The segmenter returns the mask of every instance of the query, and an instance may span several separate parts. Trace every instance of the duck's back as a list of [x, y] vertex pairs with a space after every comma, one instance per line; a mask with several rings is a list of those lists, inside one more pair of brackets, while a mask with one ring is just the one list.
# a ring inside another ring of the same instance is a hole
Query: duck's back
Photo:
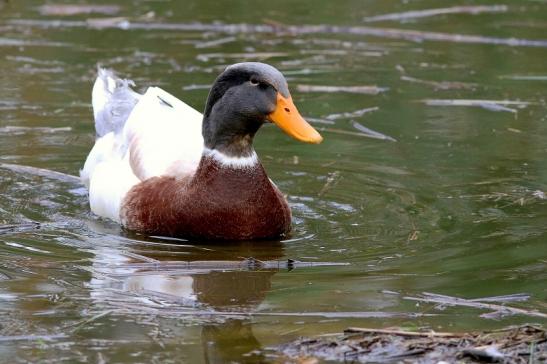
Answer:
[[89, 188], [90, 209], [97, 215], [120, 221], [119, 213], [122, 200], [130, 189], [137, 184], [155, 176], [175, 176], [179, 178], [192, 175], [197, 168], [203, 148], [203, 139], [201, 135], [202, 114], [158, 87], [149, 87], [143, 96], [131, 90], [132, 81], [117, 79], [111, 71], [100, 70], [93, 89], [93, 104], [97, 139], [81, 171], [81, 179]]

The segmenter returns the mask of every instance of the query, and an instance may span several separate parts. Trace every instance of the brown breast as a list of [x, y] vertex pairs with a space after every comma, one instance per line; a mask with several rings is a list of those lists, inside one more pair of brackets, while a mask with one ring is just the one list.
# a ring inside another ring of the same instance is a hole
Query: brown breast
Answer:
[[194, 176], [185, 180], [177, 179], [173, 177], [155, 177], [142, 182], [131, 189], [122, 203], [121, 214], [122, 223], [129, 229], [149, 234], [209, 240], [217, 239], [230, 240], [241, 240], [279, 237], [289, 233], [291, 214], [288, 204], [280, 192], [269, 180], [261, 164], [246, 168], [226, 168], [210, 157], [203, 157]]

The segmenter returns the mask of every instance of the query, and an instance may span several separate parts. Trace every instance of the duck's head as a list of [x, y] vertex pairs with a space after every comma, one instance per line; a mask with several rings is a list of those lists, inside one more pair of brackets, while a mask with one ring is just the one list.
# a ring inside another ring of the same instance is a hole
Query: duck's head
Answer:
[[275, 68], [266, 64], [253, 62], [235, 64], [226, 68], [224, 72], [218, 76], [211, 89], [204, 112], [203, 131], [205, 147], [216, 150], [231, 157], [247, 157], [253, 153], [252, 142], [255, 134], [265, 122], [272, 122], [282, 129], [287, 134], [300, 141], [310, 143], [320, 143], [322, 139], [321, 135], [303, 119], [293, 102], [284, 76]]

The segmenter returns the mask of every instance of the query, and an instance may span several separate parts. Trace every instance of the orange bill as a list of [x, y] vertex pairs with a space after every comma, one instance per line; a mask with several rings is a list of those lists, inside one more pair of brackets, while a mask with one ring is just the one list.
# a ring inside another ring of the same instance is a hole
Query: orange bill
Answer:
[[268, 119], [274, 123], [290, 136], [300, 141], [310, 143], [318, 144], [323, 140], [322, 136], [307, 122], [302, 117], [293, 102], [291, 97], [285, 98], [279, 92], [277, 95], [277, 105], [275, 110], [268, 115]]

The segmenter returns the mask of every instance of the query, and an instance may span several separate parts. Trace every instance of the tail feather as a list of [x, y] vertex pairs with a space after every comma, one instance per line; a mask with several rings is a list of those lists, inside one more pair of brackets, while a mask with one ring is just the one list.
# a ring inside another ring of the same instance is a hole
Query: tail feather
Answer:
[[122, 128], [134, 107], [142, 95], [135, 92], [130, 86], [135, 86], [134, 81], [118, 78], [113, 71], [99, 67], [97, 78], [93, 87], [92, 96], [92, 100], [95, 122], [95, 126], [97, 137], [101, 137], [111, 132], [118, 133]]

